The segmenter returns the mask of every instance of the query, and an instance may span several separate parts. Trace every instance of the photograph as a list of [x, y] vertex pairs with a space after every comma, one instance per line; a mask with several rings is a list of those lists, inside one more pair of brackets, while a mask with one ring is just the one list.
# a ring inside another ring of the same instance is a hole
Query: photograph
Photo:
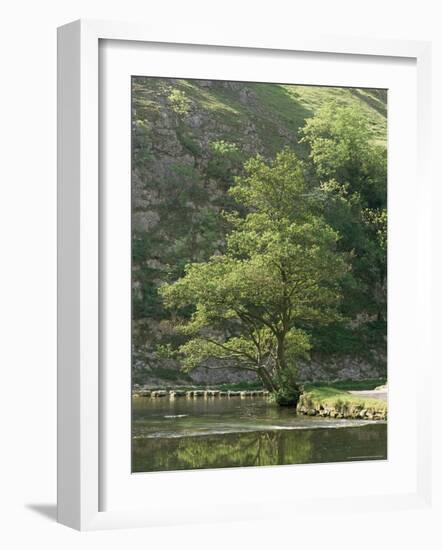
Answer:
[[131, 287], [132, 473], [259, 466], [387, 460], [388, 379], [387, 372], [387, 89], [321, 86], [290, 83], [250, 82], [131, 76]]
[[441, 548], [442, 490], [442, 433], [438, 421], [438, 390], [442, 385], [440, 338], [442, 302], [442, 191], [437, 128], [442, 125], [442, 37], [436, 2], [407, 7], [382, 2], [363, 11], [348, 0], [258, 3], [246, 0], [209, 5], [201, 0], [158, 2], [24, 2], [8, 3], [3, 32], [4, 72], [2, 127], [5, 138], [2, 212], [3, 336], [3, 457], [1, 549], [78, 550], [90, 550], [157, 545], [163, 550], [226, 550], [226, 544], [241, 549], [270, 550], [299, 545], [316, 550], [342, 550], [351, 544], [405, 550]]

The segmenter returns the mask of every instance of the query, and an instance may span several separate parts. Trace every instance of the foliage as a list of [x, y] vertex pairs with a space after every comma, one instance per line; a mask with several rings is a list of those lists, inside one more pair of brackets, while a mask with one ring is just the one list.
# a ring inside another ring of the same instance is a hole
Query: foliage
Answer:
[[180, 321], [177, 328], [191, 338], [180, 348], [185, 369], [190, 370], [213, 358], [229, 367], [254, 371], [270, 391], [291, 387], [291, 396], [299, 395], [295, 373], [297, 359], [307, 356], [310, 345], [308, 334], [303, 327], [327, 323], [336, 318], [336, 308], [340, 298], [339, 283], [347, 268], [344, 256], [336, 252], [337, 235], [320, 216], [311, 214], [310, 203], [312, 199], [304, 177], [302, 164], [293, 152], [284, 149], [270, 164], [258, 156], [247, 162], [245, 166], [246, 175], [237, 178], [229, 193], [250, 212], [244, 217], [228, 215], [233, 230], [227, 235], [227, 248], [225, 254], [213, 256], [206, 262], [186, 265], [185, 276], [173, 283], [164, 285], [159, 289], [167, 308], [176, 310], [193, 305], [193, 313], [190, 319]]
[[[362, 355], [372, 361], [385, 351], [386, 331], [386, 257], [387, 235], [386, 186], [386, 92], [379, 90], [247, 83], [251, 101], [241, 101], [239, 84], [214, 82], [204, 85], [192, 80], [137, 78], [132, 79], [133, 96], [132, 165], [136, 189], [133, 212], [153, 214], [156, 221], [146, 229], [139, 225], [133, 227], [133, 319], [150, 329], [139, 331], [139, 345], [163, 365], [168, 361], [156, 345], [181, 344], [197, 335], [178, 334], [172, 329], [175, 311], [166, 308], [157, 288], [166, 282], [171, 284], [185, 276], [185, 265], [209, 262], [212, 255], [249, 262], [251, 255], [247, 248], [258, 234], [257, 246], [270, 248], [263, 235], [272, 233], [264, 226], [274, 226], [273, 217], [279, 215], [270, 203], [261, 213], [262, 196], [247, 196], [248, 167], [253, 167], [257, 180], [270, 181], [268, 170], [276, 153], [286, 145], [304, 161], [273, 171], [276, 186], [288, 169], [296, 180], [304, 180], [304, 191], [295, 202], [290, 199], [290, 189], [285, 189], [279, 201], [283, 217], [296, 219], [300, 226], [307, 223], [303, 217], [319, 220], [335, 234], [333, 251], [350, 263], [351, 269], [340, 278], [338, 292], [341, 297], [326, 321], [302, 319], [295, 325], [296, 335], [304, 334], [307, 344], [300, 355], [301, 343], [286, 346], [285, 354], [295, 349], [295, 356], [286, 361], [295, 365], [313, 349], [326, 361], [330, 354]], [[227, 337], [243, 337], [234, 318], [219, 323], [220, 327], [211, 329], [213, 336], [222, 341]], [[194, 313], [195, 303], [179, 309], [177, 329], [181, 330]], [[228, 363], [227, 359], [218, 360], [207, 355], [205, 360], [213, 367]], [[151, 321], [161, 323], [162, 331], [150, 330]], [[268, 335], [262, 330], [260, 335], [269, 350]], [[199, 125], [194, 124], [189, 112], [198, 114]], [[276, 234], [284, 234], [285, 229], [277, 226]], [[257, 278], [264, 268], [255, 266]], [[321, 233], [317, 225], [310, 233]], [[242, 180], [242, 190], [235, 178]], [[278, 194], [272, 198], [278, 203]], [[304, 238], [299, 234], [292, 239]]]
[[207, 174], [209, 177], [216, 178], [224, 182], [231, 183], [233, 176], [238, 174], [244, 160], [244, 156], [240, 151], [237, 145], [224, 140], [215, 140], [209, 145], [211, 156], [207, 168]]
[[168, 98], [171, 105], [173, 112], [181, 116], [187, 115], [190, 106], [190, 102], [185, 92], [181, 90], [175, 88], [170, 91]]
[[302, 142], [308, 144], [310, 151], [310, 158], [324, 194], [322, 211], [328, 223], [339, 232], [342, 237], [339, 243], [340, 250], [354, 253], [352, 263], [354, 279], [348, 281], [344, 293], [348, 316], [354, 316], [362, 311], [376, 315], [379, 320], [386, 320], [387, 257], [386, 253], [387, 239], [387, 159], [385, 147], [375, 141], [369, 119], [361, 109], [340, 106], [334, 102], [320, 108], [314, 117], [306, 121], [305, 125], [300, 131]]
[[177, 128], [177, 137], [183, 147], [195, 157], [201, 155], [202, 152], [199, 144], [192, 136], [189, 132], [184, 130], [181, 128]]
[[276, 403], [281, 406], [296, 406], [303, 391], [297, 382], [298, 370], [295, 363], [292, 362], [288, 362], [287, 367], [276, 374], [277, 384], [272, 396]]
[[368, 119], [361, 110], [348, 107], [341, 107], [333, 102], [320, 108], [315, 116], [307, 120], [300, 132], [303, 141], [310, 146], [310, 157], [315, 167], [316, 172], [321, 181], [335, 180], [343, 184], [351, 184], [352, 193], [359, 193], [363, 205], [372, 208], [385, 204], [386, 196], [386, 148], [372, 141], [373, 135]]
[[135, 120], [132, 127], [133, 143], [133, 151], [134, 163], [139, 167], [148, 165], [148, 164], [152, 159], [152, 140], [148, 124], [142, 120]]

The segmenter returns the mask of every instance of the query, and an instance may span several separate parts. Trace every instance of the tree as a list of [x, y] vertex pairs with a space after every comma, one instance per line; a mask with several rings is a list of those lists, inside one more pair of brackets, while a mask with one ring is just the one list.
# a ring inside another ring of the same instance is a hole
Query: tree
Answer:
[[315, 168], [317, 175], [321, 182], [335, 180], [342, 185], [349, 185], [351, 192], [359, 194], [361, 202], [363, 208], [383, 208], [386, 203], [387, 152], [384, 143], [377, 143], [370, 121], [362, 109], [354, 106], [343, 106], [336, 102], [330, 102], [319, 109], [313, 117], [307, 120], [300, 132], [302, 143], [308, 143], [310, 150], [310, 158]]
[[322, 210], [325, 219], [341, 236], [339, 248], [344, 251], [353, 251], [352, 271], [354, 277], [344, 293], [348, 314], [355, 316], [359, 313], [375, 315], [381, 322], [386, 322], [387, 257], [386, 250], [387, 227], [387, 151], [384, 143], [377, 141], [370, 121], [361, 108], [343, 106], [333, 102], [319, 109], [314, 117], [310, 118], [300, 132], [301, 142], [309, 144], [310, 157], [325, 197]]
[[227, 367], [253, 371], [281, 404], [296, 404], [300, 394], [300, 388], [297, 382], [297, 361], [308, 354], [310, 347], [308, 327], [329, 322], [336, 317], [336, 307], [340, 299], [340, 280], [348, 268], [344, 256], [335, 250], [339, 235], [318, 215], [312, 214], [311, 202], [315, 200], [315, 194], [308, 189], [302, 164], [293, 152], [286, 150], [278, 154], [273, 162], [267, 163], [259, 155], [245, 163], [245, 176], [236, 178], [230, 194], [247, 213], [243, 218], [238, 214], [227, 214], [231, 227], [224, 254], [212, 256], [209, 261], [187, 265], [184, 276], [172, 284], [165, 284], [159, 289], [166, 307], [177, 310], [193, 306], [193, 313], [190, 319], [181, 318], [176, 327], [190, 339], [177, 350], [182, 354], [184, 368], [188, 370], [202, 364], [211, 368]]

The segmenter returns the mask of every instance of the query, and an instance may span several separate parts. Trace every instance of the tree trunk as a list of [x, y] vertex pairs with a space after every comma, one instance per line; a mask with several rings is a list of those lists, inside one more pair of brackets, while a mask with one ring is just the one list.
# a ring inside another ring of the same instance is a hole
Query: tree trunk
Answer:
[[278, 369], [279, 371], [283, 371], [285, 370], [287, 366], [285, 354], [285, 334], [284, 334], [279, 333], [277, 337], [277, 357]]
[[261, 380], [268, 391], [273, 392], [276, 390], [276, 386], [273, 382], [271, 377], [265, 368], [266, 367], [259, 367], [258, 370], [258, 374]]

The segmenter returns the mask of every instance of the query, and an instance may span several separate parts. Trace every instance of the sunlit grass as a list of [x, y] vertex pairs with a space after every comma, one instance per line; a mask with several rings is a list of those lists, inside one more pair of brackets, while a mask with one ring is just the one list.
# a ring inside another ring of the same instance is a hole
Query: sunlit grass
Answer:
[[344, 390], [328, 386], [320, 386], [306, 385], [303, 400], [311, 404], [312, 406], [321, 405], [329, 407], [340, 408], [341, 406], [346, 404], [349, 408], [357, 408], [374, 409], [379, 411], [387, 409], [387, 403], [379, 399], [362, 397], [350, 393]]

